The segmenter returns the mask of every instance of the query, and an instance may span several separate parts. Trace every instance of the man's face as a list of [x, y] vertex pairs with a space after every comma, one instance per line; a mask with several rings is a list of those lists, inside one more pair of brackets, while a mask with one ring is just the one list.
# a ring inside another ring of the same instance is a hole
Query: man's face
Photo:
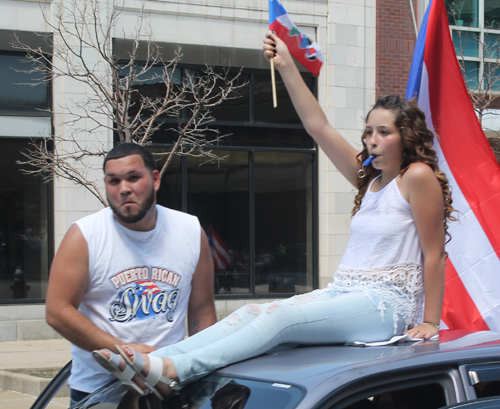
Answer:
[[155, 194], [160, 185], [160, 179], [158, 171], [151, 171], [145, 167], [144, 162], [141, 156], [135, 154], [121, 158], [109, 160], [106, 164], [105, 169], [105, 180], [106, 193], [108, 202], [116, 217], [123, 224], [131, 224], [140, 222], [151, 212], [156, 202]]

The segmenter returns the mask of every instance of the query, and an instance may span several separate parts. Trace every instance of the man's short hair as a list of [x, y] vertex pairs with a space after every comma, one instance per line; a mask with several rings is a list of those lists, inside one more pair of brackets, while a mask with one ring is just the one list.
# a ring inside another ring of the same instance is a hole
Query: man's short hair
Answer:
[[155, 160], [152, 154], [149, 150], [142, 146], [135, 143], [122, 143], [112, 148], [105, 157], [103, 165], [103, 170], [104, 172], [106, 164], [109, 160], [114, 160], [133, 155], [140, 155], [144, 161], [145, 167], [151, 171], [156, 170], [156, 165]]

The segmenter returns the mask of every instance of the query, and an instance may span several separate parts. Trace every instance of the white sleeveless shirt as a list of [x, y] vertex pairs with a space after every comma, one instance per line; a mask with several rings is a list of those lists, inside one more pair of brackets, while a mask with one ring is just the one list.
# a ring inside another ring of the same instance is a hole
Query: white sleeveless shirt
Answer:
[[371, 186], [379, 176], [370, 183], [359, 210], [351, 221], [351, 238], [340, 265], [334, 276], [332, 287], [341, 293], [360, 291], [367, 293], [372, 290], [379, 298], [381, 311], [385, 311], [385, 305], [393, 306], [395, 312], [394, 321], [396, 326], [397, 316], [404, 318], [407, 326], [421, 324], [423, 317], [423, 302], [424, 294], [422, 265], [423, 259], [415, 222], [409, 204], [402, 196], [395, 178], [378, 192], [371, 192]]
[[[185, 319], [191, 290], [191, 280], [200, 256], [201, 227], [196, 217], [157, 205], [158, 216], [155, 229], [145, 232], [129, 230], [114, 219], [112, 210], [108, 208], [76, 221], [87, 243], [89, 254], [89, 285], [78, 310], [101, 329], [126, 343], [145, 343], [158, 348], [184, 339]], [[92, 392], [114, 378], [97, 363], [88, 352], [72, 344], [73, 364], [69, 384], [71, 388], [85, 392]]]

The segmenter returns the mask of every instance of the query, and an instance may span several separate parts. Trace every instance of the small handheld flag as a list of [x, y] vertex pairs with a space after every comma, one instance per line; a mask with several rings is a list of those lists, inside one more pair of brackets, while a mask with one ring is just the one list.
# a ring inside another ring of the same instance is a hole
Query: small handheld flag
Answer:
[[299, 31], [290, 18], [287, 12], [278, 0], [269, 0], [269, 29], [275, 32], [280, 39], [285, 42], [292, 56], [296, 58], [306, 69], [314, 75], [318, 76], [322, 65], [325, 60], [325, 56], [317, 43], [312, 41]]

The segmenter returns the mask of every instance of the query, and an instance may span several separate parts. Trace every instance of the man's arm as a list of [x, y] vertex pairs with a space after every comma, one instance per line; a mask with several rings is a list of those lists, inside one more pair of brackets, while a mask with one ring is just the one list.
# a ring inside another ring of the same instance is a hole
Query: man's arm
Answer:
[[190, 336], [212, 325], [216, 322], [216, 315], [214, 301], [214, 292], [213, 287], [214, 283], [213, 262], [207, 238], [203, 229], [201, 229], [201, 244], [200, 255], [198, 263], [192, 279], [192, 288], [188, 306], [188, 331]]
[[[122, 341], [101, 330], [78, 310], [80, 304], [89, 284], [89, 259], [87, 243], [77, 225], [73, 224], [66, 234], [54, 258], [50, 271], [46, 303], [46, 319], [49, 325], [71, 342], [79, 347], [88, 351], [104, 348], [114, 350], [114, 345], [124, 345]], [[146, 353], [156, 350], [152, 346], [141, 344], [129, 344], [139, 352]]]

